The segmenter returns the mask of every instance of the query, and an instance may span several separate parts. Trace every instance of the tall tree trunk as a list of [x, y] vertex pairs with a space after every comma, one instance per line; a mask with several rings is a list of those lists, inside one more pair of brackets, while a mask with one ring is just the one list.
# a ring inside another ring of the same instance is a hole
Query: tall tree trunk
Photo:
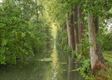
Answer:
[[78, 41], [79, 39], [78, 44], [78, 51], [76, 52], [82, 53], [82, 46], [80, 45], [82, 41], [84, 33], [84, 29], [83, 18], [84, 17], [82, 11], [81, 7], [82, 7], [80, 3], [77, 7], [77, 18], [78, 24], [77, 22], [78, 28], [78, 39], [79, 37]]
[[[98, 56], [98, 58], [101, 63], [100, 67], [101, 65], [100, 69], [102, 67], [104, 67], [104, 62], [105, 64], [104, 59], [102, 52], [100, 42], [99, 44], [96, 40], [97, 44], [96, 42], [96, 53]], [[94, 15], [93, 18], [94, 16], [94, 23], [95, 27], [96, 37], [96, 39], [99, 34], [98, 31], [99, 33], [99, 17]]]
[[[73, 50], [77, 51], [75, 52], [78, 53], [79, 51], [79, 44], [82, 33], [80, 32], [83, 30], [83, 26], [81, 21], [80, 23], [81, 19], [81, 15], [80, 6], [75, 6], [72, 10], [70, 15], [67, 17], [69, 17], [66, 22], [67, 22], [67, 26], [68, 40], [69, 47]], [[74, 60], [73, 55], [75, 54], [72, 54], [68, 56], [68, 80], [72, 80], [74, 75], [73, 74], [72, 70], [75, 66], [74, 65]], [[79, 22], [78, 20], [79, 18]]]
[[[68, 18], [66, 22], [67, 22], [67, 29], [68, 37], [68, 41], [69, 47], [73, 50], [75, 50], [76, 45], [75, 47], [76, 43], [75, 45], [75, 38], [74, 25], [73, 16], [73, 12], [72, 10], [70, 16], [68, 16]], [[73, 58], [73, 54], [70, 53], [68, 56], [68, 76], [67, 74], [68, 80], [72, 80], [73, 79], [73, 75], [72, 71], [73, 67], [73, 60], [74, 62]]]
[[[98, 31], [98, 22], [93, 21], [95, 20], [93, 14], [88, 14], [88, 24], [89, 36], [90, 50], [90, 54], [91, 64], [91, 68], [93, 72], [94, 73], [99, 70], [103, 68], [104, 68], [104, 67], [103, 57], [101, 56], [103, 56], [100, 50], [101, 50], [99, 46], [97, 44], [96, 38], [96, 34]], [[97, 25], [97, 26], [96, 27], [96, 25]]]
[[76, 6], [75, 5], [74, 12], [74, 25], [75, 29], [74, 27], [75, 34], [76, 48], [75, 47], [76, 53], [80, 53], [80, 48], [81, 50], [80, 43], [82, 38], [83, 32], [83, 28], [84, 24], [83, 26], [82, 14], [81, 5], [80, 4]]
[[83, 18], [84, 17], [82, 12], [81, 5], [80, 3], [77, 8], [77, 14], [78, 18], [77, 16], [78, 20], [78, 26], [79, 30], [78, 28], [79, 32], [78, 31], [79, 34], [79, 44], [81, 41], [84, 33], [84, 29]]
[[79, 45], [78, 47], [79, 43], [79, 33], [78, 20], [78, 6], [75, 6], [73, 12], [74, 12], [73, 16], [74, 24], [75, 38], [76, 47], [75, 48], [76, 53], [78, 53], [79, 49]]
[[75, 35], [74, 31], [73, 18], [73, 13], [72, 15], [71, 13], [70, 18], [68, 18], [66, 22], [67, 24], [67, 28], [68, 40], [69, 47], [74, 50], [75, 48]]

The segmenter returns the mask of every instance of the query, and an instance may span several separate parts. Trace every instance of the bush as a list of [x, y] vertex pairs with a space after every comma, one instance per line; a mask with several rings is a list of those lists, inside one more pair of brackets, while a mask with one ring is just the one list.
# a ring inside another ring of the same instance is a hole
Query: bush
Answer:
[[[25, 15], [21, 14], [24, 12], [21, 9], [21, 7], [15, 4], [11, 5], [13, 4], [8, 3], [4, 3], [1, 7], [0, 5], [0, 64], [4, 64], [9, 63], [15, 64], [17, 61], [17, 59], [24, 61], [29, 58], [29, 59], [37, 54], [40, 55], [41, 55], [46, 52], [46, 54], [44, 56], [46, 55], [49, 55], [47, 54], [48, 50], [48, 47], [47, 49], [45, 48], [49, 46], [50, 49], [50, 43], [49, 43], [51, 40], [50, 31], [48, 25], [47, 25], [41, 21], [38, 20], [36, 16], [33, 20], [29, 19], [31, 18], [27, 19], [23, 17]], [[43, 56], [39, 56], [40, 58], [43, 57]]]

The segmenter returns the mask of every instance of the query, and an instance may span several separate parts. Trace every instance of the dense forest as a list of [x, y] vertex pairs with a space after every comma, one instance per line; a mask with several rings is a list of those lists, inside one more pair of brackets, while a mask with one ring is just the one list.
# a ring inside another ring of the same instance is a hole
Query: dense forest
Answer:
[[0, 0], [0, 80], [112, 80], [112, 0]]

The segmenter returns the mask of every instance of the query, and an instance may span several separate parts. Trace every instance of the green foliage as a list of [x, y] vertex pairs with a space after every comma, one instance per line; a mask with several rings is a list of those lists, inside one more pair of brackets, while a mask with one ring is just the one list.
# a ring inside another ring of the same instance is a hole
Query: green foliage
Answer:
[[[40, 22], [36, 16], [37, 13], [36, 13], [38, 5], [35, 4], [35, 7], [33, 3], [28, 2], [29, 3], [28, 5], [26, 0], [26, 2], [22, 4], [15, 4], [17, 3], [13, 0], [12, 2], [7, 2], [7, 1], [1, 6], [0, 7], [0, 63], [3, 64], [7, 63], [11, 63], [15, 64], [17, 59], [24, 61], [32, 56], [35, 56], [36, 54], [45, 53], [50, 46], [49, 41], [51, 41], [50, 37], [50, 31], [48, 25], [47, 25], [41, 21]], [[33, 10], [33, 12], [28, 12], [29, 10]], [[49, 47], [46, 50], [46, 48], [48, 45]], [[31, 5], [33, 8], [30, 9]], [[39, 56], [40, 58], [44, 56]], [[33, 0], [29, 0], [31, 1]], [[46, 55], [48, 55], [47, 53]], [[29, 14], [26, 14], [27, 13]]]
[[109, 0], [102, 0], [104, 1], [100, 0], [96, 0], [92, 1], [91, 0], [87, 0], [85, 1], [80, 1], [81, 5], [82, 4], [84, 12], [85, 12], [89, 13], [87, 12], [91, 13], [92, 11], [93, 14], [102, 16], [102, 17], [110, 15], [109, 12], [110, 8], [111, 10], [112, 3], [111, 5], [112, 2]]
[[90, 65], [90, 60], [88, 59], [84, 59], [82, 60], [81, 61], [81, 66], [77, 69], [83, 77], [85, 80], [95, 80], [91, 72]]
[[99, 32], [97, 36], [97, 42], [101, 44], [103, 50], [106, 51], [111, 51], [112, 49], [111, 50], [112, 46], [112, 43], [111, 45], [112, 41], [112, 32], [107, 30], [107, 28], [105, 24], [104, 26], [103, 26], [99, 28]]
[[[68, 41], [67, 34], [66, 27], [62, 26], [63, 27], [60, 27], [57, 33], [59, 33], [57, 35], [56, 42], [56, 46], [59, 57], [59, 59], [63, 61], [64, 60], [66, 60], [68, 55], [71, 54], [71, 51], [69, 47], [68, 46]], [[62, 57], [63, 55], [63, 59]]]
[[65, 22], [68, 12], [70, 12], [72, 8], [80, 2], [80, 0], [48, 0], [50, 1], [46, 0], [40, 0], [40, 2], [43, 6], [45, 10], [48, 14], [53, 22], [58, 22], [58, 24], [62, 25], [64, 22], [65, 24]]
[[111, 45], [112, 41], [112, 32], [108, 33], [102, 36], [104, 37], [103, 40], [103, 49], [106, 51], [112, 51], [112, 43]]

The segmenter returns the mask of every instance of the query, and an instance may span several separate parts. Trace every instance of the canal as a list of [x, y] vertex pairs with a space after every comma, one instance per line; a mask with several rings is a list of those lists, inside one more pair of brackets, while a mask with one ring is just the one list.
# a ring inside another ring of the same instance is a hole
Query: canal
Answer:
[[[8, 66], [4, 65], [0, 66], [0, 80], [67, 80], [67, 62], [62, 62], [65, 63], [65, 64], [60, 63], [60, 62], [58, 58], [58, 54], [56, 48], [56, 40], [57, 28], [55, 24], [52, 24], [52, 33], [54, 41], [54, 46], [51, 52], [51, 54], [48, 58], [38, 59], [37, 59], [33, 61], [29, 61], [31, 62], [27, 64], [23, 64], [19, 63], [15, 65], [6, 65]], [[79, 73], [78, 72], [74, 72], [74, 76], [72, 80], [82, 80], [82, 79]]]

